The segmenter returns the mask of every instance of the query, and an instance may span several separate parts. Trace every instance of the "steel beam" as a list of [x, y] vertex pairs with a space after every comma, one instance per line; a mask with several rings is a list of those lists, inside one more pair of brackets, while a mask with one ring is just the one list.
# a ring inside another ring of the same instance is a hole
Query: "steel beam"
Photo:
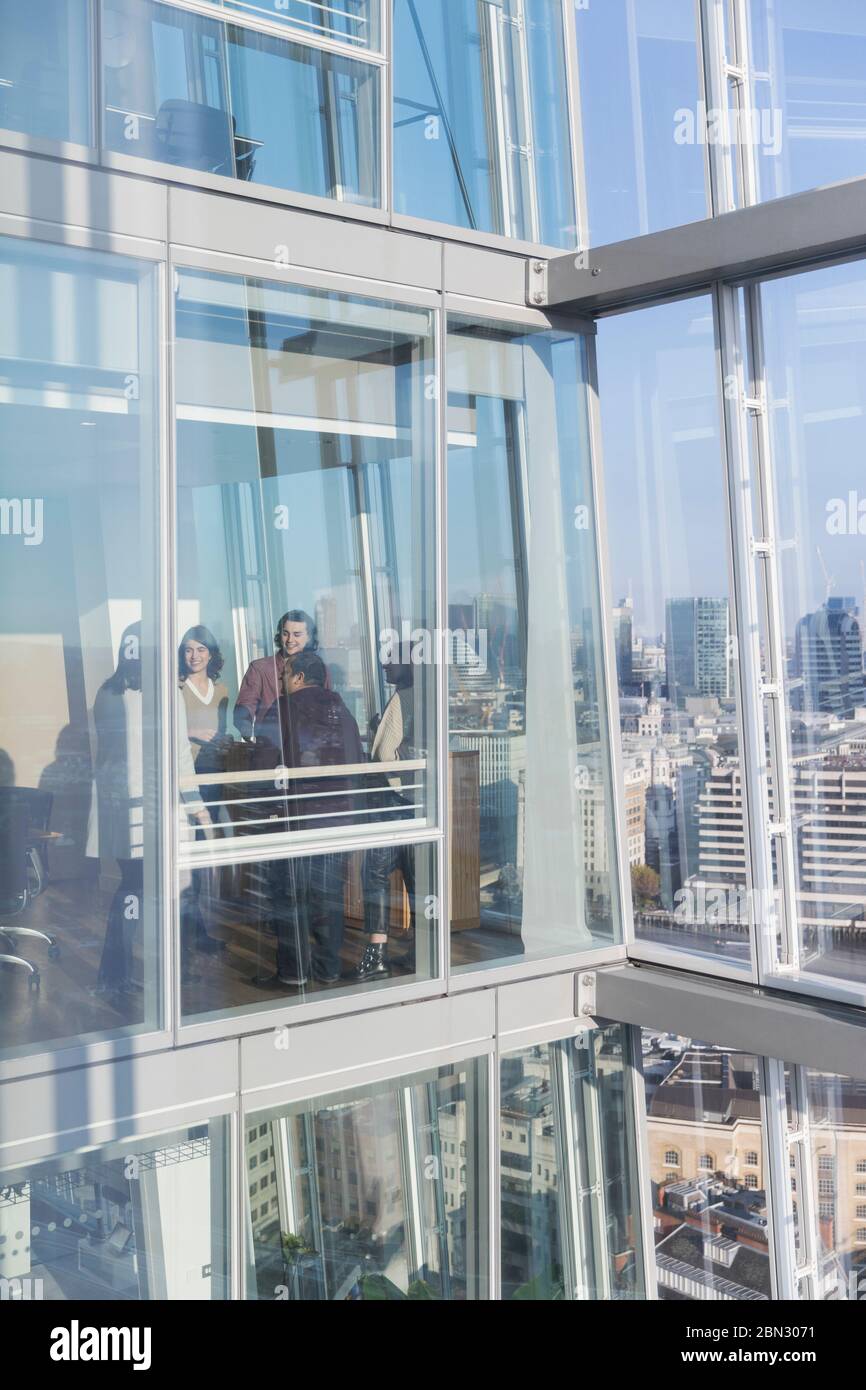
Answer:
[[738, 281], [802, 265], [820, 259], [866, 251], [866, 178], [860, 178], [767, 202], [709, 219], [581, 252], [558, 256], [544, 263], [532, 259], [528, 264], [527, 299], [529, 304], [581, 314], [594, 314], [676, 293], [702, 290], [716, 282], [734, 279]]
[[628, 964], [601, 968], [596, 972], [597, 1018], [672, 1032], [696, 1040], [717, 1044], [843, 1076], [866, 1077], [866, 1016], [863, 1011], [822, 1001], [805, 1002], [779, 992], [693, 975], [680, 971]]

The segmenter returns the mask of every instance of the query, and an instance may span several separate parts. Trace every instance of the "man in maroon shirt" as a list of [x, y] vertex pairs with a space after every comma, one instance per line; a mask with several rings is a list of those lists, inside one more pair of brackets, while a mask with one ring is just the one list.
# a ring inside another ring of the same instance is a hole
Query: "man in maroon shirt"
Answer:
[[282, 693], [286, 663], [305, 649], [316, 653], [319, 645], [316, 623], [304, 610], [291, 610], [281, 617], [274, 640], [277, 648], [275, 655], [258, 659], [251, 663], [244, 677], [234, 709], [234, 722], [242, 737], [248, 740], [253, 738], [256, 721], [261, 719], [274, 705]]

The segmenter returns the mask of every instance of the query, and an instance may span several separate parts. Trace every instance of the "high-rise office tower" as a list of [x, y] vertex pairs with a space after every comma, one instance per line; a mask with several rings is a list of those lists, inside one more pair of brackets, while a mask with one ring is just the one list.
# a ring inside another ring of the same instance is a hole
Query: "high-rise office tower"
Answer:
[[669, 599], [666, 604], [666, 655], [668, 690], [670, 700], [681, 708], [687, 696], [697, 695], [727, 698], [730, 694], [730, 621], [728, 600], [704, 597]]
[[794, 662], [795, 674], [801, 680], [797, 695], [799, 707], [806, 713], [828, 713], [848, 718], [853, 717], [855, 710], [866, 705], [866, 678], [863, 667], [863, 645], [861, 619], [855, 599], [850, 597], [830, 597], [821, 608], [800, 618], [796, 626]]

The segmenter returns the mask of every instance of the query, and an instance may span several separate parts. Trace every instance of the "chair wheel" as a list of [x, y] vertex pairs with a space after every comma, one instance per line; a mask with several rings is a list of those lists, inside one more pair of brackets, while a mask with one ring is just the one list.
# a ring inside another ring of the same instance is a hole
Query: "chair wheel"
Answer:
[[49, 960], [56, 960], [60, 958], [61, 952], [60, 946], [55, 942], [48, 947], [47, 956]]
[[31, 991], [39, 992], [41, 981], [40, 973], [36, 970], [34, 973], [30, 974], [28, 983]]

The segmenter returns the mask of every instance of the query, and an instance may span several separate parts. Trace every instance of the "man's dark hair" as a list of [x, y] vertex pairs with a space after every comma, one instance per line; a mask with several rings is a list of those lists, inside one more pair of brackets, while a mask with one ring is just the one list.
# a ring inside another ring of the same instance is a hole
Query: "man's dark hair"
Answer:
[[292, 675], [302, 675], [306, 685], [315, 685], [325, 687], [327, 676], [325, 664], [317, 654], [308, 649], [301, 652], [293, 658], [290, 664]]
[[313, 618], [305, 610], [295, 609], [285, 613], [280, 617], [274, 639], [276, 647], [280, 649], [282, 645], [282, 628], [287, 622], [302, 623], [307, 627], [308, 634], [307, 651], [315, 652], [319, 648], [318, 631], [317, 626]]

